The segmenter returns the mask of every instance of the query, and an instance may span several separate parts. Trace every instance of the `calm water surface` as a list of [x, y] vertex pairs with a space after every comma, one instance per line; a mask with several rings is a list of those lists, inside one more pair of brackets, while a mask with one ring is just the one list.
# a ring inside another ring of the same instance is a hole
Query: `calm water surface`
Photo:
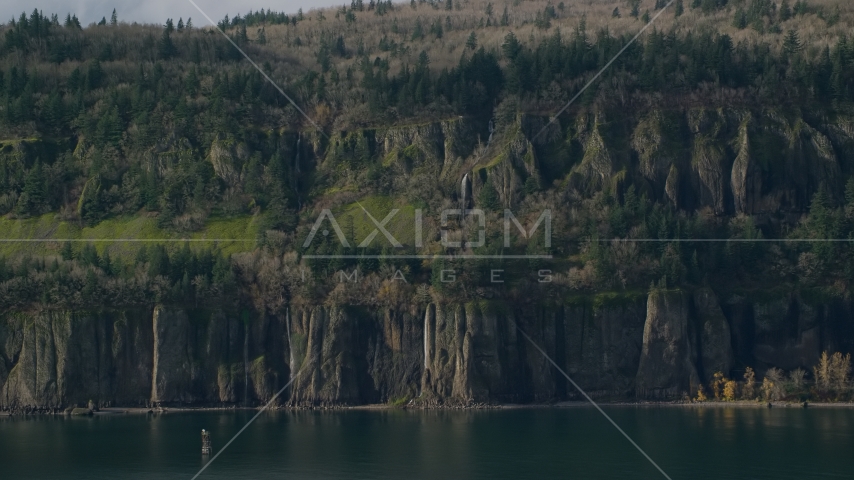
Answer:
[[[272, 412], [263, 414], [199, 478], [239, 479], [518, 479], [522, 478], [623, 479], [664, 478], [592, 407], [556, 409], [531, 409], [477, 412], [350, 411], [342, 412]], [[673, 479], [795, 479], [854, 478], [854, 409], [810, 409], [607, 407], [607, 411]], [[253, 412], [219, 412], [211, 413], [169, 413], [161, 416], [117, 415], [82, 418], [0, 418], [0, 479], [140, 479], [191, 478], [205, 461], [200, 452], [200, 429], [210, 429], [215, 451], [243, 426]]]

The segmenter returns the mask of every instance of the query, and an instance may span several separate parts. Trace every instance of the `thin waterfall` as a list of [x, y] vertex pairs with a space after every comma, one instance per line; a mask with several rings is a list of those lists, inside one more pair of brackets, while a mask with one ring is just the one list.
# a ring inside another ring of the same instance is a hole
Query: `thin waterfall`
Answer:
[[301, 199], [299, 189], [298, 180], [300, 172], [300, 161], [301, 139], [301, 133], [298, 133], [298, 137], [296, 145], [296, 152], [294, 162], [294, 173], [292, 177], [293, 179], [293, 189], [297, 197], [298, 208], [300, 211], [302, 206]]
[[[430, 327], [430, 310], [431, 306], [428, 304], [424, 314], [423, 334], [424, 354], [424, 364], [422, 374], [422, 380], [427, 373], [429, 369], [430, 360], [429, 355], [429, 349], [432, 338]], [[423, 394], [423, 381], [419, 383], [419, 392], [418, 397], [420, 398]]]
[[467, 210], [473, 207], [472, 190], [472, 184], [470, 174], [466, 173], [461, 182], [461, 203], [460, 208], [463, 214], [460, 221], [460, 229], [461, 233], [460, 242], [460, 248], [464, 250], [466, 245], [466, 228], [465, 219]]
[[428, 334], [429, 328], [429, 317], [430, 309], [429, 311], [430, 306], [428, 304], [424, 317], [423, 335], [424, 359], [424, 371], [427, 372], [429, 365], [429, 343], [430, 339]]
[[288, 305], [286, 312], [286, 328], [288, 341], [289, 355], [289, 381], [293, 381], [295, 374], [295, 368], [296, 368], [294, 356], [294, 350], [292, 342], [290, 333], [291, 329], [290, 323], [290, 309]]
[[489, 122], [489, 126], [488, 127], [489, 131], [489, 135], [486, 147], [488, 149], [491, 143], [495, 129], [494, 125], [494, 121], [492, 118]]
[[508, 186], [509, 181], [510, 171], [507, 156], [505, 156], [503, 163], [504, 168], [504, 172], [502, 176], [502, 194], [505, 208], [509, 208], [509, 193], [508, 195], [509, 184]]
[[300, 157], [301, 137], [301, 133], [302, 132], [298, 133], [298, 137], [296, 145], [296, 151], [294, 169], [295, 173], [300, 173]]
[[249, 328], [248, 324], [244, 324], [244, 347], [243, 351], [244, 363], [244, 406], [248, 406], [249, 368]]
[[469, 174], [470, 173], [466, 173], [462, 179], [461, 184], [461, 191], [460, 195], [461, 203], [461, 209], [465, 210], [469, 208], [469, 204], [471, 188], [471, 180]]

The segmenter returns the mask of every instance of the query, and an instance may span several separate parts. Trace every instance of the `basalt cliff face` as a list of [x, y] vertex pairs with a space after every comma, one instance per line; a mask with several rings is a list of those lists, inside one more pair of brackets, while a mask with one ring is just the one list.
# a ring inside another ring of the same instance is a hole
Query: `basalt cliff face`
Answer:
[[[277, 401], [280, 405], [303, 406], [357, 405], [415, 399], [418, 404], [427, 406], [479, 403], [547, 402], [578, 397], [576, 390], [538, 348], [593, 397], [606, 400], [684, 398], [718, 371], [736, 375], [744, 366], [793, 368], [813, 366], [822, 350], [850, 350], [854, 344], [852, 305], [841, 301], [820, 304], [789, 294], [759, 301], [738, 297], [720, 300], [710, 288], [693, 291], [654, 291], [645, 296], [616, 295], [576, 298], [547, 306], [527, 305], [510, 306], [490, 301], [457, 305], [434, 304], [402, 310], [371, 311], [347, 307], [324, 306], [289, 308], [281, 316], [156, 306], [132, 310], [18, 312], [4, 316], [0, 324], [0, 408], [65, 407], [93, 402], [98, 405], [257, 405], [267, 401], [292, 380]], [[787, 319], [783, 322], [768, 322], [771, 317]]]
[[[521, 113], [497, 126], [493, 137], [490, 123], [469, 117], [395, 127], [337, 132], [326, 142], [306, 142], [300, 157], [306, 168], [317, 168], [334, 191], [347, 190], [358, 178], [367, 158], [381, 159], [382, 173], [389, 175], [387, 188], [395, 192], [420, 191], [422, 185], [454, 192], [465, 173], [473, 173], [474, 195], [486, 184], [494, 186], [503, 206], [518, 206], [525, 197], [525, 185], [531, 178], [538, 185], [571, 191], [586, 197], [607, 187], [615, 191], [633, 184], [639, 193], [684, 212], [707, 211], [719, 217], [749, 215], [760, 223], [777, 215], [799, 215], [808, 210], [811, 197], [822, 186], [833, 200], [842, 201], [845, 177], [853, 170], [854, 122], [848, 115], [838, 115], [832, 119], [820, 119], [772, 108], [739, 108], [719, 107], [652, 109], [617, 120], [614, 113], [595, 109], [581, 111], [573, 118], [551, 122], [545, 117]], [[234, 176], [226, 166], [215, 165], [217, 173], [226, 181]]]

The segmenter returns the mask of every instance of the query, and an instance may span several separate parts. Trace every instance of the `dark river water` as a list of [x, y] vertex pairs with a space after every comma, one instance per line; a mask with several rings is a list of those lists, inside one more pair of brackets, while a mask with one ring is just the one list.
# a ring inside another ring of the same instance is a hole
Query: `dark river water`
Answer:
[[[592, 407], [485, 411], [400, 411], [271, 412], [263, 414], [198, 478], [225, 479], [646, 479], [665, 478]], [[604, 408], [672, 479], [854, 479], [854, 408], [778, 408], [616, 407]], [[206, 461], [201, 454], [200, 429], [210, 429], [215, 453], [241, 428], [253, 413], [240, 411], [97, 416], [85, 418], [56, 417], [0, 418], [0, 479], [191, 479]]]

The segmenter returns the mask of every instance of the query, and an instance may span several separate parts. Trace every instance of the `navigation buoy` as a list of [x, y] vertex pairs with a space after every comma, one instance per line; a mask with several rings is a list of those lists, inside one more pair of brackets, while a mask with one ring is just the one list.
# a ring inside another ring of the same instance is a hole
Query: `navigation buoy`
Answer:
[[210, 436], [209, 432], [202, 428], [201, 434], [202, 442], [202, 455], [209, 455], [211, 452], [211, 443]]

